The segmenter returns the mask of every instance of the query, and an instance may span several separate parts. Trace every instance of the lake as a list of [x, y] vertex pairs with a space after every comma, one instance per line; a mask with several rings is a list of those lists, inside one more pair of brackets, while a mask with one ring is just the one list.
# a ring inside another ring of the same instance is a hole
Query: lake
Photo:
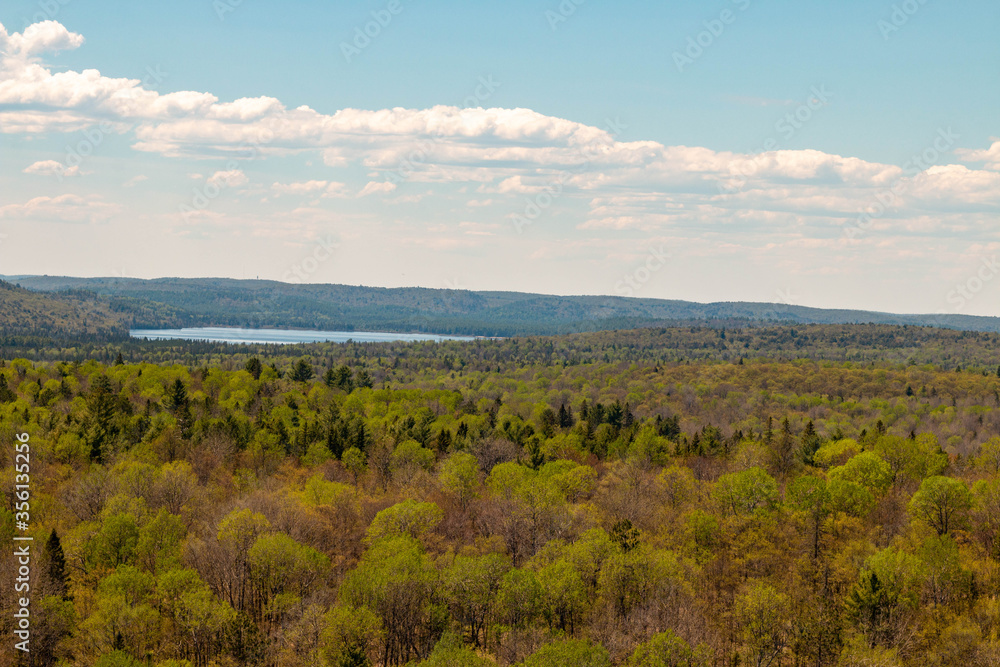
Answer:
[[174, 339], [232, 343], [249, 343], [288, 344], [322, 342], [333, 342], [342, 343], [351, 340], [355, 342], [407, 342], [428, 341], [441, 342], [451, 340], [467, 341], [474, 340], [474, 337], [431, 334], [352, 331], [291, 330], [275, 329], [252, 329], [221, 327], [198, 327], [175, 329], [138, 329], [129, 331], [132, 337], [156, 340]]

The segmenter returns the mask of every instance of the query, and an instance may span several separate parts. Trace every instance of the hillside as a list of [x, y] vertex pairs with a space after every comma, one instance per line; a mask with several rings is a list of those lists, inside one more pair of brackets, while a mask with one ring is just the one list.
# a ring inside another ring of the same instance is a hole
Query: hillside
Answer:
[[43, 294], [0, 280], [0, 334], [6, 337], [60, 340], [89, 340], [104, 341], [121, 339], [128, 336], [128, 326], [122, 316], [113, 312], [106, 299], [101, 299], [94, 293], [81, 290], [66, 291], [55, 294]]
[[128, 317], [136, 327], [207, 326], [287, 327], [352, 330], [425, 331], [498, 336], [543, 335], [673, 324], [710, 324], [718, 327], [765, 323], [824, 324], [862, 323], [931, 326], [974, 331], [1000, 332], [1000, 318], [957, 315], [904, 315], [864, 311], [823, 309], [772, 303], [723, 302], [706, 304], [685, 301], [604, 296], [559, 296], [523, 293], [411, 288], [384, 288], [322, 284], [297, 285], [258, 280], [164, 278], [152, 280], [120, 278], [85, 278], [33, 276], [17, 278], [24, 287], [39, 291], [86, 290], [110, 297], [112, 308]]

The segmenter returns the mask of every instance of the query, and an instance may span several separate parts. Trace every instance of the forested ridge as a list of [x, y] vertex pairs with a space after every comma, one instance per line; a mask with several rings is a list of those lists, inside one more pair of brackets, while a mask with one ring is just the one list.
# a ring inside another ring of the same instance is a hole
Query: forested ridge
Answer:
[[296, 284], [273, 281], [212, 278], [185, 279], [81, 278], [50, 276], [24, 276], [17, 280], [30, 290], [88, 290], [108, 299], [111, 307], [138, 328], [196, 326], [287, 327], [334, 330], [423, 332], [496, 336], [549, 335], [651, 326], [706, 325], [732, 327], [780, 323], [809, 324], [842, 324], [865, 323], [947, 327], [965, 330], [1000, 332], [1000, 318], [969, 316], [956, 313], [908, 315], [862, 311], [814, 308], [778, 303], [721, 302], [704, 304], [686, 301], [616, 296], [559, 296], [528, 293], [419, 288], [389, 288], [328, 284]]
[[83, 341], [96, 342], [118, 341], [128, 337], [129, 330], [126, 318], [113, 311], [107, 299], [101, 299], [95, 293], [84, 290], [67, 290], [54, 294], [29, 291], [18, 285], [0, 280], [0, 344], [21, 344], [39, 340], [62, 343]]
[[[993, 665], [1000, 661], [1000, 375], [993, 335], [902, 327], [840, 327], [746, 329], [657, 329], [445, 344], [360, 344], [271, 347], [132, 342], [64, 348], [65, 360], [10, 359], [0, 367], [0, 437], [5, 455], [0, 533], [8, 545], [15, 530], [14, 435], [28, 432], [31, 444], [31, 534], [40, 550], [32, 574], [32, 663], [117, 666], [288, 665], [570, 666]], [[11, 647], [14, 600], [5, 593], [0, 628]], [[4, 549], [0, 568], [11, 591], [15, 557]], [[785, 350], [785, 359], [753, 354], [767, 348]]]

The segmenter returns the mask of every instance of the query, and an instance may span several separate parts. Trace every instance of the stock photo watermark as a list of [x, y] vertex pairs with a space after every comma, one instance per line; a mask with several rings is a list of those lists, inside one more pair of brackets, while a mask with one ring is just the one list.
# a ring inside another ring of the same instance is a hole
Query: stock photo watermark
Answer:
[[301, 260], [293, 264], [283, 275], [281, 279], [284, 282], [299, 284], [304, 284], [318, 271], [320, 267], [334, 257], [334, 251], [340, 247], [339, 241], [330, 234], [316, 242], [309, 253]]
[[996, 255], [987, 258], [983, 258], [977, 270], [964, 281], [959, 283], [947, 294], [946, 299], [958, 311], [962, 309], [978, 295], [1000, 272], [1000, 263]]
[[[81, 166], [104, 142], [107, 137], [112, 134], [131, 131], [135, 125], [128, 125], [124, 129], [108, 120], [103, 120], [94, 127], [87, 128], [81, 131], [82, 138], [75, 144], [66, 144], [65, 149], [66, 153], [64, 161], [55, 170], [55, 174], [61, 183], [64, 178], [79, 175]], [[168, 74], [162, 71], [159, 65], [146, 67], [144, 76], [141, 80], [143, 89], [154, 90], [167, 78]], [[129, 111], [129, 104], [125, 105], [125, 112]]]
[[670, 252], [666, 251], [662, 245], [658, 248], [648, 248], [647, 257], [633, 270], [625, 274], [615, 285], [615, 293], [621, 296], [629, 297], [633, 296], [647, 284], [658, 271], [665, 267], [668, 261], [672, 256]]
[[[447, 143], [446, 135], [439, 134], [427, 139], [420, 139], [414, 148], [391, 170], [386, 173], [386, 182], [397, 186], [410, 178], [419, 171], [426, 170], [428, 159], [433, 149]], [[501, 82], [495, 80], [492, 74], [479, 76], [477, 84], [471, 94], [462, 100], [462, 108], [477, 108], [492, 97], [495, 92], [502, 86]]]
[[[564, 194], [566, 184], [575, 175], [582, 173], [601, 152], [601, 148], [608, 145], [603, 145], [599, 147], [588, 146], [581, 149], [579, 155], [583, 157], [584, 161], [573, 169], [562, 171], [556, 181], [546, 185], [532, 197], [526, 197], [523, 211], [509, 215], [515, 230], [518, 234], [523, 233], [524, 228], [531, 225]], [[628, 127], [618, 117], [614, 119], [605, 119], [605, 128], [610, 136], [612, 144]]]
[[861, 235], [871, 227], [877, 219], [881, 218], [893, 208], [902, 204], [904, 195], [913, 182], [914, 178], [936, 164], [942, 156], [954, 147], [960, 136], [950, 128], [938, 128], [937, 135], [931, 145], [918, 154], [914, 155], [902, 165], [902, 173], [892, 184], [876, 193], [873, 202], [858, 214], [854, 224], [845, 228], [844, 233], [850, 240]]
[[[672, 55], [673, 61], [677, 71], [681, 73], [703, 56], [707, 49], [711, 48], [724, 33], [727, 27], [735, 23], [739, 15], [734, 9], [726, 8], [721, 11], [717, 17], [702, 22], [704, 29], [693, 35], [687, 36], [687, 43], [682, 51], [674, 51]], [[746, 11], [751, 5], [751, 0], [730, 0], [740, 12]]]
[[789, 140], [815, 117], [816, 112], [828, 105], [830, 100], [835, 95], [823, 84], [811, 87], [809, 98], [775, 122], [774, 127], [777, 134], [766, 139], [759, 150], [753, 152], [753, 160], [737, 162], [735, 178], [718, 184], [719, 194], [730, 194], [743, 190], [749, 178], [757, 174], [763, 165], [763, 157], [770, 153], [780, 149], [780, 139]]
[[383, 8], [369, 12], [373, 19], [361, 25], [355, 27], [351, 41], [342, 41], [339, 46], [346, 62], [350, 63], [365, 50], [370, 46], [373, 40], [379, 37], [382, 33], [405, 8], [401, 0], [390, 0]]
[[894, 33], [899, 32], [921, 8], [927, 4], [929, 0], [905, 0], [904, 2], [892, 5], [891, 12], [888, 19], [879, 19], [877, 26], [884, 40], [888, 41]]
[[556, 31], [560, 24], [564, 23], [570, 19], [576, 12], [580, 6], [584, 4], [587, 0], [562, 0], [555, 10], [546, 10], [544, 16], [552, 31]]

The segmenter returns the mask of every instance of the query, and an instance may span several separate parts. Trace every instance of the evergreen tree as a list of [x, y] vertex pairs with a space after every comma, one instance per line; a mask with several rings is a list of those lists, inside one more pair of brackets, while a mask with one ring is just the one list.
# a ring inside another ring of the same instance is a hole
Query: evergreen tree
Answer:
[[66, 562], [64, 552], [61, 546], [61, 542], [56, 531], [54, 529], [50, 534], [45, 546], [45, 552], [48, 560], [47, 569], [47, 573], [49, 581], [53, 588], [53, 594], [67, 599], [68, 587], [68, 578], [66, 570]]
[[263, 370], [262, 363], [258, 357], [252, 357], [246, 361], [244, 369], [253, 376], [254, 380], [258, 380]]
[[312, 366], [305, 359], [301, 358], [296, 362], [291, 375], [291, 379], [298, 382], [305, 382], [309, 380], [315, 375]]

